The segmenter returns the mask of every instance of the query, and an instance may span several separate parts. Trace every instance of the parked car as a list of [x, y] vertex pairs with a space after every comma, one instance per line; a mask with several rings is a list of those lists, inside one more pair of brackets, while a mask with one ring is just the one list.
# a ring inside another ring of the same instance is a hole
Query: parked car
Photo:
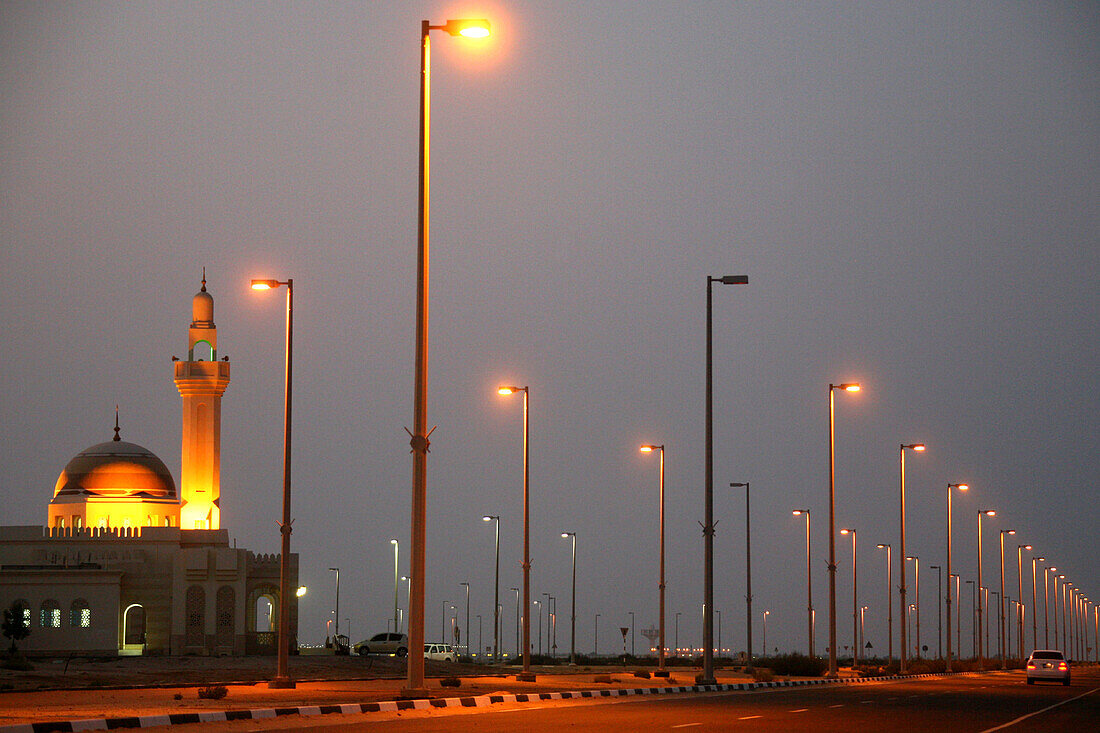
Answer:
[[1060, 650], [1034, 650], [1027, 661], [1026, 668], [1026, 680], [1028, 685], [1033, 684], [1038, 680], [1061, 681], [1063, 685], [1070, 685], [1070, 671], [1069, 664]]
[[457, 660], [458, 655], [450, 644], [438, 643], [424, 643], [424, 658], [431, 660], [451, 662]]
[[392, 655], [403, 658], [408, 654], [408, 638], [406, 634], [402, 634], [390, 632], [382, 632], [374, 635], [368, 639], [356, 643], [353, 647], [353, 651], [358, 655], [379, 654]]

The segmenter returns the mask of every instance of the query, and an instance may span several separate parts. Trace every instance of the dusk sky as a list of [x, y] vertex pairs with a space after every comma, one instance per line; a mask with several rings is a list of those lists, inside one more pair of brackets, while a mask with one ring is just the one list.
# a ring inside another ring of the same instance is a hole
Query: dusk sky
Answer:
[[[755, 647], [768, 609], [768, 649], [806, 651], [804, 522], [791, 509], [810, 508], [818, 653], [827, 647], [828, 383], [858, 380], [864, 391], [836, 396], [837, 525], [858, 528], [859, 592], [874, 653], [886, 654], [886, 559], [875, 543], [899, 543], [898, 444], [926, 442], [927, 453], [907, 456], [908, 553], [921, 557], [922, 642], [936, 649], [935, 566], [946, 563], [947, 483], [971, 484], [955, 501], [954, 571], [976, 578], [977, 509], [998, 510], [986, 523], [984, 573], [996, 578], [998, 529], [1018, 530], [1006, 543], [1008, 596], [1016, 598], [1016, 545], [1029, 543], [1091, 597], [1100, 599], [1097, 490], [1100, 486], [1100, 9], [1096, 3], [371, 2], [5, 2], [0, 7], [0, 331], [7, 348], [0, 369], [0, 524], [43, 525], [56, 479], [72, 455], [111, 436], [117, 403], [123, 438], [156, 452], [180, 481], [180, 402], [169, 357], [185, 356], [191, 303], [205, 265], [220, 344], [234, 371], [222, 404], [222, 524], [241, 548], [279, 551], [285, 292], [251, 292], [249, 278], [295, 279], [293, 550], [301, 555], [300, 641], [323, 642], [339, 566], [341, 632], [349, 618], [353, 641], [386, 629], [394, 598], [391, 537], [401, 541], [400, 573], [408, 572], [415, 297], [419, 28], [421, 19], [488, 17], [495, 35], [481, 42], [433, 34], [431, 294], [428, 425], [437, 425], [428, 459], [427, 640], [439, 640], [445, 602], [454, 603], [465, 626], [464, 580], [470, 583], [474, 642], [492, 643], [493, 533], [483, 514], [500, 514], [504, 649], [514, 650], [514, 588], [521, 584], [522, 398], [497, 396], [498, 384], [530, 385], [532, 597], [557, 596], [559, 654], [569, 651], [570, 551], [561, 531], [577, 532], [577, 652], [591, 652], [597, 612], [601, 652], [622, 648], [617, 626], [657, 626], [658, 457], [638, 453], [640, 443], [666, 444], [668, 639], [678, 612], [681, 646], [701, 644], [706, 276], [748, 274], [749, 285], [714, 288], [715, 599], [725, 648], [745, 648], [744, 495], [728, 483], [751, 481]], [[838, 640], [851, 645], [850, 543], [838, 535]], [[963, 651], [969, 652], [969, 594], [964, 599]]]

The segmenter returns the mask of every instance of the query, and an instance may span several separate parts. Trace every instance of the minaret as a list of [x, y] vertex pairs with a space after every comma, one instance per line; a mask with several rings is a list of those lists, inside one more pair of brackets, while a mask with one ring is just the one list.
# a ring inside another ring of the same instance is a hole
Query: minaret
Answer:
[[217, 361], [217, 333], [213, 318], [213, 298], [207, 291], [204, 267], [201, 291], [192, 298], [193, 319], [190, 328], [187, 360], [174, 362], [176, 385], [182, 397], [182, 436], [180, 490], [181, 505], [179, 526], [183, 529], [220, 529], [220, 418], [221, 398], [230, 380], [230, 365], [227, 360]]

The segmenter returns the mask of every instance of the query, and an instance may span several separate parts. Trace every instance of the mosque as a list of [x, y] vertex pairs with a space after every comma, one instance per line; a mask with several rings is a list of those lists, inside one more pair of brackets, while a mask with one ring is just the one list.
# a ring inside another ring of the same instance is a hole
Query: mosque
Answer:
[[[228, 356], [218, 360], [212, 296], [207, 290], [204, 272], [201, 291], [193, 297], [186, 361], [173, 358], [174, 380], [182, 399], [182, 444], [179, 492], [167, 466], [147, 448], [121, 439], [117, 412], [113, 439], [93, 445], [74, 456], [62, 469], [48, 506], [46, 526], [0, 526], [0, 609], [17, 605], [32, 633], [18, 644], [24, 651], [40, 654], [137, 655], [235, 655], [275, 653], [279, 612], [280, 556], [257, 554], [230, 544], [228, 530], [221, 527], [220, 502], [221, 398], [231, 380]], [[291, 651], [296, 650], [297, 598], [290, 598]], [[297, 588], [298, 556], [290, 555], [290, 588]]]

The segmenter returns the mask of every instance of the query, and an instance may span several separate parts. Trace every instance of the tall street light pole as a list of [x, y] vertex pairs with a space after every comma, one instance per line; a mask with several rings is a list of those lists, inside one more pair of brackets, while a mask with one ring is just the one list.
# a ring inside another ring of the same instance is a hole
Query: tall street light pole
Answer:
[[571, 610], [570, 665], [576, 665], [575, 652], [575, 636], [576, 614], [576, 534], [573, 532], [561, 532], [561, 538], [570, 538], [572, 542], [572, 579], [571, 602]]
[[[1033, 610], [1032, 614], [1033, 630], [1033, 640], [1032, 649], [1038, 649], [1037, 640], [1037, 563], [1046, 561], [1044, 557], [1039, 557], [1033, 556], [1032, 561], [1032, 588], [1033, 602], [1032, 606]], [[1046, 615], [1046, 608], [1044, 604], [1044, 618]]]
[[915, 610], [916, 618], [916, 657], [921, 658], [920, 629], [920, 607], [919, 584], [919, 557], [913, 556], [907, 556], [905, 561], [913, 561], [915, 564], [914, 576], [915, 580], [915, 602], [910, 606]]
[[852, 528], [842, 528], [839, 532], [843, 535], [851, 534], [852, 543], [852, 571], [853, 633], [853, 668], [858, 662], [860, 652], [858, 626], [858, 617], [859, 613], [857, 597], [857, 531]]
[[907, 630], [906, 615], [907, 611], [906, 560], [906, 512], [905, 489], [905, 453], [907, 449], [922, 453], [926, 448], [925, 444], [917, 443], [911, 444], [899, 444], [900, 494], [900, 581], [899, 589], [901, 616], [900, 632], [901, 636], [901, 642], [899, 651], [900, 673], [904, 674], [906, 670], [907, 650]]
[[952, 563], [952, 489], [956, 489], [961, 492], [969, 490], [969, 486], [963, 483], [955, 484], [949, 483], [947, 487], [948, 499], [947, 549], [947, 559], [946, 568], [949, 580], [947, 589], [946, 600], [948, 623], [946, 669], [947, 673], [951, 671], [952, 648], [951, 641], [951, 611], [952, 599], [950, 582]]
[[665, 446], [645, 444], [640, 447], [640, 452], [647, 453], [655, 450], [659, 451], [659, 582], [659, 626], [658, 669], [662, 672], [665, 668], [665, 593], [666, 589], [665, 576]]
[[731, 483], [729, 487], [734, 488], [744, 487], [746, 501], [745, 505], [746, 537], [746, 598], [747, 612], [746, 619], [747, 641], [747, 652], [748, 669], [752, 670], [752, 656], [753, 652], [752, 637], [752, 597], [751, 574], [751, 542], [750, 519], [750, 485], [748, 481], [743, 483]]
[[287, 290], [284, 405], [283, 488], [283, 513], [280, 525], [281, 540], [279, 621], [276, 677], [269, 682], [269, 688], [284, 689], [294, 688], [295, 684], [288, 673], [288, 658], [291, 641], [290, 626], [291, 598], [290, 563], [290, 536], [292, 532], [291, 503], [291, 454], [293, 343], [293, 278], [288, 278], [287, 282], [273, 279], [251, 279], [251, 288], [257, 290], [269, 290], [286, 284]]
[[340, 568], [329, 568], [329, 572], [335, 572], [335, 582], [336, 584], [334, 616], [335, 614], [335, 637], [333, 647], [338, 649], [338, 642], [336, 641], [339, 637], [339, 600], [340, 578]]
[[501, 623], [499, 609], [499, 559], [500, 555], [499, 532], [499, 515], [486, 515], [481, 518], [486, 522], [494, 521], [495, 547], [494, 595], [494, 632], [493, 653], [494, 661], [499, 662], [499, 653], [500, 629]]
[[410, 573], [409, 644], [406, 685], [400, 694], [408, 698], [422, 698], [428, 695], [424, 679], [424, 658], [421, 652], [425, 639], [426, 527], [427, 516], [426, 461], [430, 443], [427, 422], [428, 315], [430, 200], [430, 30], [442, 30], [453, 36], [480, 38], [489, 35], [489, 22], [483, 19], [448, 20], [444, 25], [433, 26], [426, 19], [421, 22], [419, 149], [417, 292], [413, 429], [410, 434], [410, 443], [413, 455], [413, 473], [411, 509], [411, 550]]
[[808, 653], [811, 658], [815, 657], [814, 640], [814, 612], [812, 600], [812, 578], [811, 557], [810, 512], [808, 509], [797, 509], [792, 511], [792, 515], [797, 516], [805, 516], [806, 540], [807, 595], [808, 631]]
[[[1024, 644], [1023, 639], [1024, 635], [1023, 600], [1022, 573], [1022, 550], [1032, 550], [1032, 545], [1018, 545], [1018, 595], [1021, 611], [1017, 616], [1018, 630], [1017, 636], [1018, 640], [1018, 650], [1022, 666], [1026, 661], [1024, 654]], [[1034, 617], [1034, 600], [1033, 602], [1033, 619]]]
[[398, 602], [399, 594], [399, 573], [398, 569], [399, 553], [399, 544], [397, 539], [391, 539], [390, 542], [393, 547], [394, 555], [394, 633], [400, 633], [399, 624]]
[[836, 591], [835, 522], [835, 489], [834, 392], [838, 389], [850, 392], [857, 392], [861, 389], [859, 383], [850, 383], [834, 384], [830, 383], [829, 388], [829, 555], [828, 565], [829, 583], [829, 664], [826, 677], [836, 678], [838, 674], [837, 668], [836, 603]]
[[1015, 535], [1015, 529], [1008, 530], [1000, 530], [1000, 590], [998, 606], [999, 614], [998, 624], [999, 642], [999, 648], [1001, 660], [1001, 670], [1007, 669], [1006, 652], [1007, 650], [1006, 641], [1005, 595], [1004, 556], [1004, 537], [1006, 534]]
[[749, 283], [746, 275], [729, 275], [716, 278], [708, 275], [707, 279], [706, 316], [705, 420], [705, 521], [703, 528], [705, 550], [704, 563], [703, 672], [697, 679], [697, 684], [712, 685], [716, 684], [713, 661], [713, 540], [714, 532], [713, 509], [713, 437], [712, 360], [712, 282], [728, 285]]
[[593, 656], [598, 658], [598, 620], [601, 614], [597, 613], [594, 617], [594, 645]]
[[766, 636], [767, 624], [767, 619], [771, 612], [770, 610], [765, 610], [763, 613], [763, 658], [767, 658]]
[[[498, 389], [498, 394], [509, 395], [522, 391], [523, 395], [523, 558], [522, 562], [523, 578], [523, 600], [525, 609], [530, 607], [530, 577], [529, 504], [529, 390], [527, 385], [521, 387], [517, 386], [503, 386]], [[535, 681], [535, 676], [530, 669], [530, 626], [528, 614], [524, 613], [522, 627], [523, 641], [522, 645], [523, 661], [523, 670], [516, 678], [521, 681]]]
[[888, 621], [888, 665], [892, 665], [893, 651], [892, 596], [892, 548], [890, 543], [882, 543], [875, 546], [879, 549], [885, 549], [887, 552], [887, 595]]
[[982, 578], [982, 538], [981, 525], [983, 516], [996, 516], [995, 510], [978, 510], [978, 538], [977, 557], [978, 561], [977, 584], [978, 598], [977, 611], [977, 623], [978, 627], [977, 640], [977, 657], [978, 671], [982, 671], [984, 667], [982, 636], [983, 617]]
[[458, 583], [465, 588], [466, 598], [466, 623], [463, 632], [466, 643], [467, 656], [470, 656], [469, 643], [470, 623], [469, 625], [470, 609], [470, 585], [468, 581]]
[[942, 618], [943, 607], [942, 602], [942, 567], [937, 565], [929, 565], [930, 569], [936, 570], [937, 574], [937, 591], [936, 595], [937, 603], [937, 659], [943, 658], [943, 641]]
[[517, 655], [521, 653], [520, 640], [520, 592], [518, 588], [510, 588], [508, 589], [516, 594], [515, 600], [516, 602], [516, 622], [515, 626], [516, 642], [516, 646], [515, 646]]

